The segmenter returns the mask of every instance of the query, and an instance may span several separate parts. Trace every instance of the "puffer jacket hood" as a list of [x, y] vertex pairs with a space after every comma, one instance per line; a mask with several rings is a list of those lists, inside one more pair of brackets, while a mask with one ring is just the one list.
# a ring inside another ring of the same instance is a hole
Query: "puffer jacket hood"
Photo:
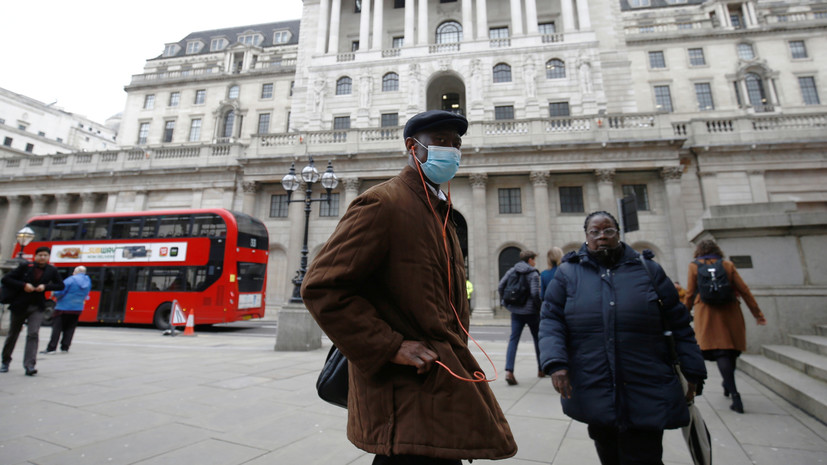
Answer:
[[92, 286], [91, 279], [85, 274], [75, 274], [64, 280], [65, 289], [52, 293], [59, 299], [55, 309], [65, 311], [75, 311], [79, 312], [83, 310], [86, 298], [90, 291]]

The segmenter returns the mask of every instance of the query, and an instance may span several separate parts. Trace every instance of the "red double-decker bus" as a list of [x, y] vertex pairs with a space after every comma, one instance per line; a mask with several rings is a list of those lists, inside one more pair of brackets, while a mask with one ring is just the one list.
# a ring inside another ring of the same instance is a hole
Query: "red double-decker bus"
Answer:
[[24, 250], [24, 258], [31, 260], [35, 249], [43, 245], [51, 247], [51, 263], [59, 269], [64, 278], [70, 275], [76, 266], [83, 265], [92, 281], [92, 290], [79, 320], [85, 322], [153, 324], [162, 329], [169, 328], [171, 304], [176, 299], [184, 310], [194, 310], [194, 324], [211, 324], [263, 317], [265, 310], [265, 291], [269, 241], [267, 230], [262, 222], [248, 215], [223, 209], [185, 209], [177, 210], [119, 213], [48, 215], [32, 217], [26, 225], [34, 231], [35, 238]]

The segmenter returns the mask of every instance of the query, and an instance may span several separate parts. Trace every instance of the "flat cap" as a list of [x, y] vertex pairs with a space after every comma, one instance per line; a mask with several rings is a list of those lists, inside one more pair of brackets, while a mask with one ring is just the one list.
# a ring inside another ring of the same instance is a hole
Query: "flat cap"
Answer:
[[466, 133], [468, 126], [468, 122], [466, 118], [459, 114], [442, 110], [429, 110], [415, 115], [407, 121], [403, 134], [404, 138], [410, 137], [424, 130], [447, 126], [455, 128], [460, 136]]

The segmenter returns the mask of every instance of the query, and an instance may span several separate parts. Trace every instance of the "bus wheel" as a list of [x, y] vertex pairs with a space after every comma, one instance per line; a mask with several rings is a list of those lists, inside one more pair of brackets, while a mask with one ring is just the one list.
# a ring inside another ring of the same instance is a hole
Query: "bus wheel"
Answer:
[[155, 327], [162, 330], [166, 330], [171, 328], [170, 321], [171, 303], [162, 303], [156, 310], [153, 319], [153, 323]]

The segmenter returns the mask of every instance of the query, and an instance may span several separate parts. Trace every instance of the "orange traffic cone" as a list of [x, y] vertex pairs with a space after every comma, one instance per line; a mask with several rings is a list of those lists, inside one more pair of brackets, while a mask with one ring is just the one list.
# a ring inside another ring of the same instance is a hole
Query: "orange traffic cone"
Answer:
[[194, 308], [190, 310], [187, 318], [186, 323], [185, 329], [182, 335], [185, 336], [196, 336], [194, 332]]

